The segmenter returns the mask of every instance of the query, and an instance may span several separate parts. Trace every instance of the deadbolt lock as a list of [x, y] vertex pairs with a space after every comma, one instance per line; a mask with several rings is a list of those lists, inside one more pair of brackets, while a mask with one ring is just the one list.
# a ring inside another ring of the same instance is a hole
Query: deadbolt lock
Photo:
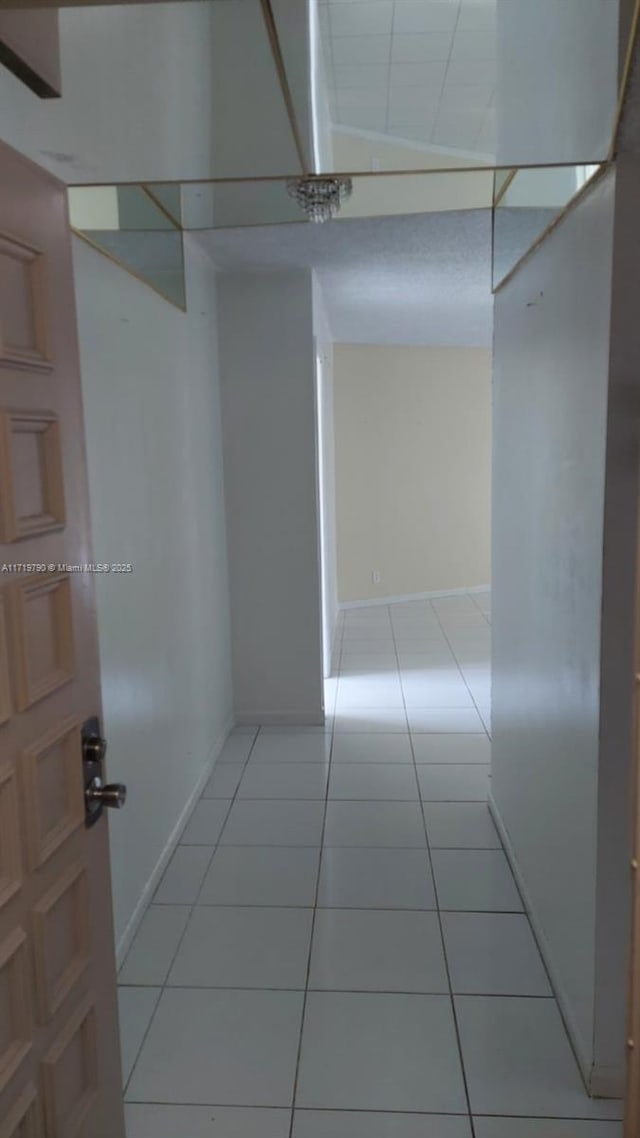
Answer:
[[102, 737], [98, 717], [91, 717], [82, 726], [82, 754], [84, 777], [85, 816], [86, 826], [91, 827], [97, 822], [101, 815], [104, 807], [119, 809], [124, 806], [127, 794], [126, 785], [119, 783], [105, 784], [103, 780], [104, 772], [104, 764], [107, 748], [106, 740]]

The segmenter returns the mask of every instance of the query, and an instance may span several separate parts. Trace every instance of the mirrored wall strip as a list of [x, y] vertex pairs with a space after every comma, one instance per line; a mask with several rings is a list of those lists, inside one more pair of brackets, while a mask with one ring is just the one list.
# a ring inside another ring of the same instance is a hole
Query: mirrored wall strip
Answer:
[[[143, 276], [128, 266], [110, 251], [106, 250], [83, 232], [71, 226], [70, 229], [73, 234], [108, 260], [155, 293], [172, 306], [183, 312], [187, 311], [186, 304], [182, 305], [168, 296]], [[184, 248], [183, 235], [181, 231], [180, 238], [183, 272], [184, 274]]]
[[148, 184], [140, 183], [140, 187], [143, 193], [150, 199], [153, 204], [170, 222], [177, 230], [182, 230], [183, 228], [180, 220], [174, 217], [170, 211], [158, 197], [154, 193], [150, 188]]
[[[498, 206], [506, 194], [510, 186], [517, 174], [519, 168], [512, 168], [502, 184], [498, 193], [494, 195], [494, 199], [493, 203], [494, 207]], [[497, 174], [500, 168], [496, 168], [495, 173]]]
[[[598, 169], [572, 198], [567, 203], [516, 262], [506, 275], [496, 284], [492, 286], [492, 294], [496, 294], [509, 283], [522, 266], [544, 243], [547, 239], [582, 200], [609, 171], [612, 167], [612, 163], [608, 161], [600, 164]], [[495, 246], [492, 246], [492, 265], [495, 257]], [[492, 239], [495, 240], [495, 226], [492, 226]], [[495, 220], [495, 207], [492, 211], [492, 216]]]

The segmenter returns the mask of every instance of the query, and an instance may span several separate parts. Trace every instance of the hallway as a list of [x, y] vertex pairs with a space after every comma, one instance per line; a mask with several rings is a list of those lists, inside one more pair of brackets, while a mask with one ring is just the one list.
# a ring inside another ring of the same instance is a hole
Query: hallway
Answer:
[[620, 1138], [621, 1104], [587, 1098], [515, 884], [487, 806], [490, 765], [490, 601], [485, 593], [347, 611], [341, 618], [332, 679], [327, 682], [327, 727], [235, 729], [184, 833], [120, 973], [120, 993], [129, 1138]]

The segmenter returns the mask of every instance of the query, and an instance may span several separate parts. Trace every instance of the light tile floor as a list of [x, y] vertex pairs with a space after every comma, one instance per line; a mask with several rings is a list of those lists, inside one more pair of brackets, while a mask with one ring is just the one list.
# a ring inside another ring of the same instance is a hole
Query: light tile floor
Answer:
[[341, 618], [332, 678], [327, 682], [327, 727], [237, 729], [229, 739], [121, 969], [120, 988], [128, 1138], [621, 1138], [621, 1104], [590, 1100], [584, 1091], [548, 980], [486, 802], [490, 775], [490, 600], [485, 594], [349, 611]]

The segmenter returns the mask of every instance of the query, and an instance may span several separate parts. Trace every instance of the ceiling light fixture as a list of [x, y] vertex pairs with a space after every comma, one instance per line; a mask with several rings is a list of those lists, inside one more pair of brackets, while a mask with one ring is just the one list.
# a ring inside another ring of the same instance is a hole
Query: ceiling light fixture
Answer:
[[352, 195], [352, 178], [340, 176], [318, 176], [308, 175], [303, 177], [287, 180], [287, 192], [298, 204], [309, 220], [315, 223], [324, 223], [334, 217], [338, 212], [343, 202]]

